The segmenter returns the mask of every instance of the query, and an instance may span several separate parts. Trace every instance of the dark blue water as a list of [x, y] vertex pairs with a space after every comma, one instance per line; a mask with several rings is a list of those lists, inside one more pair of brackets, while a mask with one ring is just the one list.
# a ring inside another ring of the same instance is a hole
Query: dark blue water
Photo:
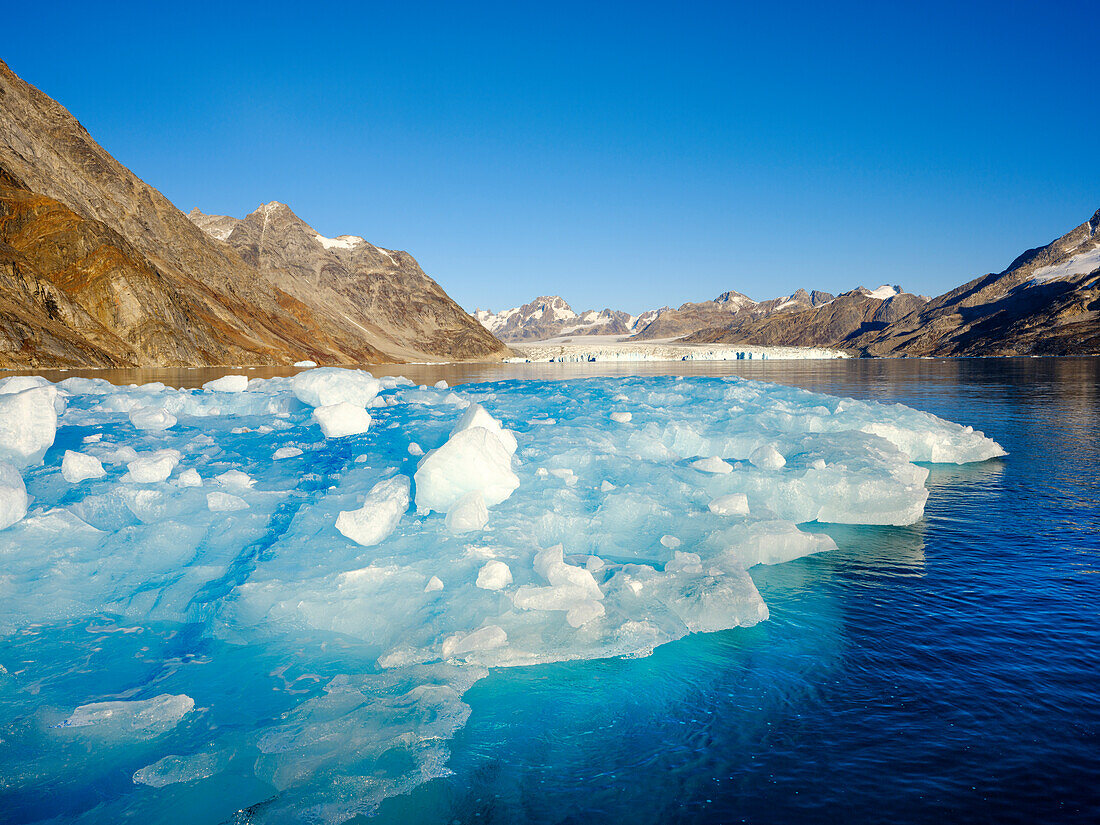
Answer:
[[[372, 823], [514, 823], [834, 823], [1098, 822], [1100, 813], [1100, 359], [1020, 359], [1010, 360], [468, 366], [409, 370], [417, 380], [548, 379], [594, 374], [741, 374], [843, 396], [901, 402], [980, 429], [1007, 448], [1007, 458], [961, 467], [932, 466], [926, 517], [911, 528], [819, 526], [836, 540], [839, 550], [751, 571], [772, 617], [753, 628], [689, 637], [642, 659], [590, 661], [498, 670], [465, 694], [473, 713], [450, 745], [450, 775], [383, 803]], [[23, 668], [33, 689], [67, 695], [104, 695], [147, 682], [180, 693], [187, 668], [218, 658], [218, 693], [239, 698], [208, 710], [202, 720], [213, 728], [276, 718], [316, 685], [316, 677], [294, 664], [295, 651], [276, 649], [226, 658], [213, 641], [190, 637], [177, 626], [150, 626], [138, 635], [111, 632], [109, 616], [55, 628], [28, 628], [5, 641], [9, 672]], [[143, 790], [141, 805], [117, 804], [133, 791], [132, 772], [162, 755], [167, 745], [123, 755], [74, 742], [48, 764], [17, 749], [40, 740], [19, 734], [30, 723], [0, 720], [0, 822], [218, 822], [233, 808], [258, 804], [259, 819], [273, 789], [254, 779], [219, 785], [216, 799], [202, 782], [164, 794]], [[245, 688], [275, 677], [289, 688], [260, 695]], [[110, 673], [97, 666], [100, 645], [114, 650]], [[250, 822], [247, 809], [227, 821]]]
[[383, 804], [377, 821], [710, 823], [715, 822], [1100, 822], [1100, 361], [1023, 359], [787, 365], [768, 377], [837, 395], [902, 402], [981, 429], [1008, 448], [1008, 458], [962, 468], [933, 467], [925, 520], [909, 528], [827, 527], [840, 551], [752, 571], [772, 618], [751, 629], [690, 637], [644, 659], [572, 663], [498, 672], [466, 694], [474, 713], [453, 745], [453, 775]]

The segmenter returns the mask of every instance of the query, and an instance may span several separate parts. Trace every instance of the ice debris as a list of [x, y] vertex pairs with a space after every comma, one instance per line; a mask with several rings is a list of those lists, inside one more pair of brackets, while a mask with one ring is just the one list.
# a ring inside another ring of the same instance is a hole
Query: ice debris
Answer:
[[326, 438], [339, 438], [367, 432], [372, 421], [370, 414], [363, 408], [347, 401], [341, 401], [334, 404], [317, 407], [313, 412], [313, 418], [317, 422]]
[[451, 533], [459, 534], [471, 532], [483, 529], [488, 524], [488, 510], [482, 493], [477, 489], [460, 498], [447, 512], [445, 518], [445, 525]]
[[519, 479], [512, 468], [512, 454], [496, 432], [479, 426], [454, 432], [445, 443], [423, 457], [414, 476], [416, 508], [422, 512], [435, 511], [445, 513], [471, 492], [479, 492], [487, 507], [495, 506], [508, 498], [519, 485]]
[[327, 407], [342, 403], [364, 408], [376, 397], [381, 389], [381, 382], [368, 373], [357, 370], [347, 370], [336, 368], [319, 368], [300, 373], [290, 379], [294, 395], [303, 403], [312, 407]]
[[400, 475], [382, 481], [374, 485], [368, 494], [362, 507], [356, 510], [340, 512], [335, 524], [336, 528], [341, 534], [362, 546], [372, 546], [380, 543], [394, 531], [402, 515], [407, 511], [410, 501], [410, 482], [407, 476]]
[[[31, 627], [48, 642], [53, 629], [71, 646], [79, 622], [97, 651], [134, 632], [127, 661], [152, 662], [159, 632], [171, 638], [170, 694], [138, 700], [146, 676], [115, 687], [105, 703], [81, 680], [43, 681], [26, 718], [56, 707], [57, 737], [97, 737], [97, 746], [148, 738], [176, 729], [162, 752], [118, 762], [169, 805], [187, 797], [174, 788], [225, 770], [232, 753], [247, 753], [240, 778], [277, 789], [265, 817], [341, 822], [446, 771], [447, 741], [470, 714], [461, 696], [489, 668], [613, 656], [640, 656], [690, 633], [754, 625], [769, 614], [749, 572], [754, 565], [783, 563], [835, 548], [827, 523], [911, 525], [923, 515], [929, 462], [964, 463], [1004, 455], [1000, 446], [979, 432], [906, 407], [853, 401], [742, 379], [627, 378], [561, 382], [508, 382], [436, 389], [354, 370], [316, 369], [288, 378], [252, 379], [244, 392], [172, 389], [159, 384], [118, 388], [100, 379], [0, 380], [0, 634], [14, 637]], [[87, 749], [62, 742], [29, 758], [35, 771], [78, 772]], [[373, 421], [365, 438], [337, 438], [339, 414], [323, 440], [313, 424], [334, 408]], [[215, 667], [179, 666], [193, 638]], [[185, 724], [196, 711], [190, 695], [211, 707], [211, 725]], [[95, 483], [64, 483], [94, 469], [93, 460], [105, 471]], [[631, 410], [630, 426], [610, 426], [611, 410]], [[294, 650], [292, 668], [270, 666]], [[242, 655], [264, 664], [241, 669]], [[109, 615], [121, 630], [101, 631]]]
[[63, 478], [70, 484], [76, 484], [85, 480], [99, 478], [105, 475], [105, 471], [99, 459], [94, 456], [71, 450], [66, 450], [63, 457], [61, 470]]
[[22, 477], [16, 468], [6, 461], [0, 461], [0, 531], [7, 528], [23, 519], [26, 515], [28, 504], [28, 498], [25, 484]]
[[147, 407], [142, 407], [129, 412], [129, 418], [134, 427], [140, 430], [159, 432], [174, 427], [178, 419], [172, 414], [163, 408]]
[[702, 472], [714, 474], [727, 474], [731, 473], [733, 468], [730, 464], [719, 457], [715, 456], [694, 460], [691, 464], [693, 468]]
[[52, 385], [44, 386], [30, 386], [19, 391], [0, 394], [0, 461], [6, 461], [20, 468], [39, 463], [54, 441], [58, 420], [55, 405], [57, 390]]
[[475, 584], [478, 588], [495, 591], [500, 589], [512, 583], [513, 579], [509, 567], [503, 562], [496, 560], [487, 561], [478, 573]]
[[173, 728], [194, 709], [194, 700], [186, 695], [161, 694], [147, 700], [122, 700], [91, 703], [79, 706], [58, 726], [62, 728], [88, 728], [92, 734], [105, 736], [116, 735], [148, 736], [165, 732]]

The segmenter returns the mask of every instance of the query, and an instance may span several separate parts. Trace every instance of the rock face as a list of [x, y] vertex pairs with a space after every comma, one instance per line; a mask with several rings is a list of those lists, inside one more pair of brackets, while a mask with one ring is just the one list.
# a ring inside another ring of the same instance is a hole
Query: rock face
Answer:
[[677, 309], [666, 307], [647, 311], [638, 316], [609, 309], [576, 313], [561, 296], [542, 296], [525, 305], [497, 313], [479, 309], [473, 315], [479, 322], [504, 342], [531, 342], [566, 336], [608, 335], [631, 336], [638, 341], [679, 338], [702, 330], [723, 326], [731, 321], [731, 317], [758, 318], [775, 312], [790, 311], [819, 305], [833, 299], [832, 294], [816, 291], [811, 293], [800, 289], [793, 295], [757, 302], [738, 292], [726, 292], [711, 301], [684, 304]]
[[289, 363], [306, 359], [324, 363], [491, 358], [505, 354], [506, 348], [465, 314], [405, 253], [392, 253], [392, 263], [372, 267], [363, 259], [333, 257], [311, 274], [315, 259], [265, 242], [250, 261], [216, 233], [238, 229], [224, 218], [222, 231], [211, 221], [209, 236], [166, 199], [110, 156], [62, 106], [18, 78], [0, 61], [0, 365], [9, 366], [194, 365], [236, 363]]
[[699, 331], [683, 338], [687, 343], [747, 343], [771, 346], [823, 346], [843, 349], [851, 338], [865, 332], [882, 329], [894, 321], [906, 316], [924, 304], [927, 299], [890, 287], [868, 290], [861, 287], [814, 306], [803, 302], [788, 310], [781, 310], [761, 315], [740, 313], [724, 326]]
[[687, 342], [832, 347], [870, 356], [991, 356], [1100, 354], [1100, 210], [1089, 220], [1049, 244], [1023, 253], [1004, 272], [983, 276], [931, 300], [901, 293], [878, 299], [885, 292], [861, 290], [843, 294], [830, 303], [811, 309], [747, 322], [740, 320], [687, 336]]
[[738, 292], [726, 292], [711, 301], [684, 304], [677, 309], [662, 312], [650, 323], [639, 330], [637, 338], [643, 340], [678, 338], [704, 330], [752, 321], [779, 313], [790, 313], [824, 304], [834, 299], [831, 294], [818, 291], [809, 292], [800, 288], [795, 294], [758, 302]]
[[946, 293], [881, 330], [861, 334], [852, 340], [849, 346], [867, 355], [965, 356], [986, 355], [1064, 355], [1100, 353], [1100, 209], [1090, 219], [1048, 245], [1023, 252], [1004, 272], [983, 276]]
[[561, 336], [612, 335], [630, 335], [639, 329], [639, 320], [646, 320], [646, 315], [635, 317], [625, 312], [608, 309], [598, 311], [590, 310], [577, 314], [561, 296], [542, 296], [525, 305], [497, 313], [487, 310], [477, 309], [473, 315], [484, 327], [503, 341], [511, 342], [538, 341]]
[[205, 214], [195, 208], [187, 217], [217, 243], [226, 245], [268, 282], [281, 284], [294, 299], [306, 305], [323, 307], [328, 316], [341, 318], [366, 335], [384, 354], [405, 360], [473, 358], [499, 356], [505, 351], [500, 342], [475, 322], [420, 267], [409, 253], [380, 248], [357, 236], [324, 237], [303, 221], [285, 204], [270, 201], [242, 219]]

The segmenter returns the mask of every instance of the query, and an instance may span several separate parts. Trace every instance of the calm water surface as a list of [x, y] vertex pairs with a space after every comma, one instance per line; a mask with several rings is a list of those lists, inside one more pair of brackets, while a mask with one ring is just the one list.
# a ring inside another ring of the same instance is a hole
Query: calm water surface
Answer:
[[[1100, 398], [1100, 359], [1007, 359], [585, 365], [467, 365], [370, 368], [376, 373], [401, 373], [423, 383], [626, 374], [743, 375], [845, 396], [911, 405], [984, 431], [1007, 448], [1008, 458], [966, 467], [932, 467], [925, 519], [909, 528], [817, 526], [835, 538], [840, 550], [752, 572], [772, 617], [757, 627], [686, 638], [644, 659], [579, 662], [497, 671], [466, 694], [474, 713], [452, 744], [451, 776], [384, 803], [374, 822], [569, 823], [585, 821], [645, 823], [778, 822], [1100, 822]], [[121, 383], [153, 381], [194, 386], [228, 370], [160, 370], [109, 374]]]

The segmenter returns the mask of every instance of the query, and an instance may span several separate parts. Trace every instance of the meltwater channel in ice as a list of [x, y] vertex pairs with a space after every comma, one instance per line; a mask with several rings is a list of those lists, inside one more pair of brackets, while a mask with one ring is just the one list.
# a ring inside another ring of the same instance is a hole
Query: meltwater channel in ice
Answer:
[[[268, 380], [229, 375], [194, 391], [154, 385], [118, 387], [101, 380], [12, 377], [0, 382], [0, 708], [8, 721], [1, 770], [16, 787], [25, 780], [24, 813], [34, 808], [33, 788], [66, 783], [77, 810], [51, 811], [102, 822], [144, 805], [168, 813], [200, 783], [208, 800], [246, 792], [256, 821], [341, 821], [447, 772], [448, 742], [470, 715], [462, 695], [492, 668], [596, 657], [642, 656], [687, 634], [754, 625], [769, 615], [748, 571], [834, 548], [828, 535], [799, 529], [806, 522], [906, 525], [922, 518], [928, 462], [976, 463], [1005, 453], [980, 432], [904, 406], [860, 402], [739, 378], [628, 378], [425, 387], [360, 371], [324, 368]], [[96, 638], [73, 678], [70, 637]]]

